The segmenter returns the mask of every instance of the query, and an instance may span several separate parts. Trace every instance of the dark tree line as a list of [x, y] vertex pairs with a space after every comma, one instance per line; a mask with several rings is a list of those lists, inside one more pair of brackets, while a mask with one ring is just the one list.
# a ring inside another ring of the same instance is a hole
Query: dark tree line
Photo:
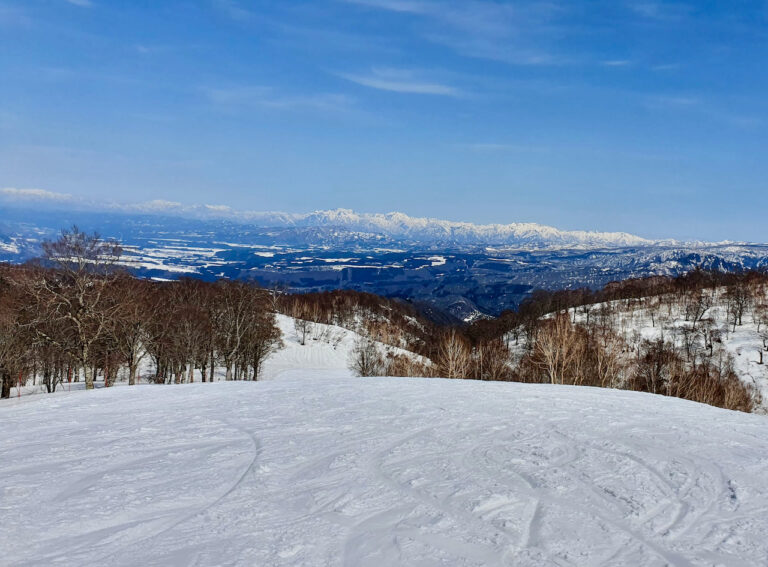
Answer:
[[73, 228], [62, 232], [60, 239], [43, 243], [44, 259], [26, 266], [0, 266], [0, 396], [8, 397], [12, 386], [40, 379], [49, 393], [63, 382], [84, 380], [86, 389], [92, 389], [97, 376], [103, 376], [105, 386], [112, 385], [121, 371], [132, 385], [136, 382], [141, 363], [149, 360], [154, 371], [152, 380], [159, 383], [192, 382], [198, 370], [202, 381], [213, 381], [215, 366], [224, 366], [227, 380], [256, 380], [264, 360], [280, 345], [280, 334], [275, 324], [270, 295], [266, 291], [251, 284], [227, 280], [208, 283], [192, 279], [183, 279], [176, 282], [157, 282], [137, 279], [116, 268], [121, 252], [119, 244]]

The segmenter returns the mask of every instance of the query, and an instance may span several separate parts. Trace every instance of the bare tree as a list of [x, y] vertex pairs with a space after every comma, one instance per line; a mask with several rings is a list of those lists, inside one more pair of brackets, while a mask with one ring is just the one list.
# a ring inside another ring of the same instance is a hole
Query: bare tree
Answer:
[[62, 326], [57, 336], [46, 333], [43, 325], [31, 325], [40, 338], [64, 351], [85, 371], [85, 389], [94, 389], [94, 368], [93, 349], [108, 331], [119, 305], [107, 291], [115, 278], [114, 267], [121, 254], [121, 247], [114, 241], [105, 241], [96, 233], [89, 235], [74, 227], [70, 230], [63, 230], [58, 240], [44, 242], [42, 246], [47, 262], [54, 266], [55, 270], [37, 270], [25, 281], [30, 300], [38, 305], [38, 315]]
[[[305, 347], [307, 338], [311, 336], [315, 326], [314, 322], [311, 321], [305, 318], [295, 318], [294, 321], [294, 329], [297, 337], [301, 345]], [[305, 317], [308, 315], [304, 315]]]
[[661, 304], [661, 299], [657, 296], [651, 296], [646, 298], [645, 303], [645, 308], [651, 319], [652, 327], [655, 327], [659, 316]]
[[252, 314], [253, 319], [246, 335], [244, 359], [246, 365], [250, 366], [252, 373], [252, 380], [257, 380], [260, 375], [264, 361], [273, 353], [283, 346], [280, 329], [275, 325], [275, 316], [273, 311], [269, 310], [270, 304], [268, 296], [261, 294], [262, 302]]
[[350, 356], [349, 367], [356, 375], [364, 377], [371, 376], [378, 376], [383, 373], [384, 365], [384, 360], [375, 342], [369, 338], [360, 336], [356, 341], [353, 350]]
[[173, 350], [178, 382], [185, 382], [190, 383], [194, 381], [194, 370], [198, 362], [205, 358], [204, 354], [206, 341], [211, 327], [209, 319], [211, 315], [206, 308], [205, 293], [207, 285], [199, 280], [188, 278], [183, 278], [170, 287], [173, 315], [172, 319], [174, 327], [173, 340]]
[[583, 344], [580, 336], [567, 314], [559, 313], [555, 317], [544, 322], [536, 335], [534, 350], [539, 365], [546, 373], [551, 384], [566, 384], [566, 374], [573, 371], [573, 366], [583, 351]]
[[471, 359], [469, 346], [465, 338], [455, 329], [451, 329], [442, 335], [443, 336], [438, 346], [437, 369], [439, 376], [446, 378], [467, 378], [470, 372], [470, 367]]
[[626, 364], [624, 360], [625, 343], [619, 336], [613, 333], [602, 333], [596, 332], [591, 335], [594, 345], [593, 350], [595, 354], [595, 372], [598, 383], [602, 387], [616, 388], [620, 383], [622, 373]]
[[694, 328], [698, 322], [702, 320], [708, 310], [712, 307], [713, 301], [711, 293], [707, 291], [699, 289], [689, 293], [687, 297], [685, 313], [686, 321], [691, 320]]
[[638, 362], [636, 379], [638, 383], [633, 389], [654, 393], [667, 394], [667, 387], [671, 379], [675, 367], [679, 366], [674, 346], [662, 338], [651, 341], [644, 341]]
[[252, 285], [226, 280], [221, 280], [216, 283], [216, 301], [214, 317], [214, 332], [217, 350], [226, 370], [226, 380], [233, 380], [236, 376], [235, 365], [241, 368], [247, 363], [248, 339], [254, 332], [254, 326], [259, 324], [258, 314], [268, 313], [268, 301], [265, 291]]
[[707, 350], [710, 357], [714, 356], [714, 346], [721, 341], [721, 331], [717, 326], [713, 320], [704, 320], [699, 326], [696, 331], [701, 338], [704, 348]]
[[146, 347], [149, 341], [148, 324], [152, 316], [150, 304], [146, 299], [154, 292], [152, 284], [145, 280], [125, 276], [120, 278], [115, 282], [114, 293], [118, 294], [120, 308], [115, 317], [113, 324], [113, 330], [116, 350], [120, 355], [128, 370], [128, 385], [135, 385], [137, 378], [138, 368], [141, 362], [148, 354]]
[[757, 332], [760, 333], [768, 327], [768, 302], [761, 301], [755, 304], [754, 309], [753, 316], [754, 322], [757, 326]]
[[482, 341], [473, 349], [472, 356], [472, 377], [481, 380], [508, 380], [511, 375], [510, 361], [511, 355], [504, 339], [498, 338], [499, 339], [486, 340]]
[[750, 304], [752, 297], [748, 287], [744, 282], [740, 281], [729, 287], [726, 293], [726, 297], [728, 302], [728, 312], [729, 318], [735, 332], [736, 327], [742, 325], [743, 316]]
[[9, 398], [15, 377], [26, 357], [29, 346], [28, 336], [23, 336], [20, 331], [18, 315], [19, 299], [16, 289], [0, 275], [0, 398]]

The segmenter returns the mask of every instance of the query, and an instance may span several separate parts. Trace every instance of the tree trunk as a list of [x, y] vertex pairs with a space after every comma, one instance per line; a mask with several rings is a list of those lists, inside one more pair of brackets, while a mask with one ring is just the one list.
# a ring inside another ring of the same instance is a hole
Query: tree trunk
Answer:
[[129, 385], [131, 386], [135, 385], [136, 381], [137, 366], [134, 362], [129, 365]]
[[12, 381], [10, 373], [4, 372], [0, 378], [0, 399], [6, 398], [10, 398], [10, 394], [12, 383]]
[[85, 389], [90, 390], [94, 389], [94, 375], [93, 368], [88, 364], [84, 364], [85, 380]]

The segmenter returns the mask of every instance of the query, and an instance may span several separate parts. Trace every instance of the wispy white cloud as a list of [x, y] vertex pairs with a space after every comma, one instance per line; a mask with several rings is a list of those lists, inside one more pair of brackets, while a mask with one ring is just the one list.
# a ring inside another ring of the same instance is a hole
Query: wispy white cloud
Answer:
[[89, 0], [64, 0], [67, 2], [72, 5], [80, 7], [92, 7], [93, 3]]
[[271, 87], [263, 86], [235, 86], [233, 87], [223, 87], [203, 88], [202, 91], [209, 101], [217, 105], [230, 108], [255, 107], [278, 110], [296, 110], [341, 111], [351, 109], [355, 100], [345, 94], [329, 93], [295, 94], [285, 94]]
[[566, 62], [567, 58], [558, 53], [554, 46], [561, 31], [554, 24], [554, 19], [565, 11], [556, 0], [547, 2], [523, 1], [513, 3], [504, 3], [487, 0], [447, 0], [440, 2], [425, 0], [343, 0], [348, 3], [363, 7], [410, 15], [421, 18], [426, 25], [420, 34], [429, 41], [446, 46], [465, 56], [489, 59], [520, 65], [552, 65]]
[[146, 45], [142, 44], [136, 44], [133, 48], [136, 52], [142, 55], [149, 55], [157, 51], [157, 49], [151, 46]]
[[666, 63], [662, 64], [658, 64], [651, 67], [651, 70], [660, 72], [667, 71], [671, 71], [679, 69], [681, 66], [677, 63]]
[[416, 0], [345, 0], [351, 4], [355, 4], [397, 12], [422, 14], [431, 11], [434, 7], [433, 3]]
[[462, 96], [462, 91], [454, 86], [422, 79], [413, 72], [408, 70], [388, 68], [374, 68], [371, 72], [364, 74], [340, 73], [338, 76], [354, 83], [371, 88], [399, 93], [437, 95], [444, 96]]
[[766, 121], [760, 116], [743, 113], [734, 113], [731, 109], [735, 105], [721, 101], [706, 100], [698, 96], [686, 95], [659, 95], [644, 97], [644, 104], [647, 108], [659, 111], [674, 112], [685, 112], [695, 114], [705, 119], [738, 129], [751, 129], [762, 127]]
[[0, 188], [0, 194], [7, 199], [15, 201], [68, 201], [73, 199], [72, 195], [68, 194], [49, 191], [48, 190], [29, 188], [17, 188], [7, 187], [5, 188]]
[[607, 60], [602, 62], [602, 65], [608, 67], [626, 67], [632, 65], [632, 61], [624, 59], [615, 59], [613, 60]]
[[213, 0], [213, 3], [216, 8], [230, 18], [239, 22], [246, 22], [252, 20], [256, 14], [245, 8], [236, 0]]
[[702, 101], [699, 97], [688, 95], [655, 95], [651, 96], [647, 96], [644, 102], [647, 107], [654, 108], [688, 108], [700, 105]]
[[677, 2], [637, 1], [630, 1], [629, 6], [630, 10], [636, 14], [647, 19], [662, 21], [672, 21], [684, 19], [692, 13], [693, 9], [691, 5]]

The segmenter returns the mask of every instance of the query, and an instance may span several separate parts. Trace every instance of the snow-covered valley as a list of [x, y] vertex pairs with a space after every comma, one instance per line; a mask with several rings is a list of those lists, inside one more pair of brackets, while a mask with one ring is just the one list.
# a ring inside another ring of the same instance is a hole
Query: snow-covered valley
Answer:
[[[0, 443], [0, 563], [11, 565], [606, 565], [764, 565], [768, 550], [768, 422], [764, 416], [731, 412], [673, 398], [604, 389], [453, 380], [351, 377], [329, 344], [287, 348], [266, 381], [110, 388], [68, 395], [33, 396], [1, 406], [4, 435]], [[323, 368], [287, 368], [300, 360]]]

